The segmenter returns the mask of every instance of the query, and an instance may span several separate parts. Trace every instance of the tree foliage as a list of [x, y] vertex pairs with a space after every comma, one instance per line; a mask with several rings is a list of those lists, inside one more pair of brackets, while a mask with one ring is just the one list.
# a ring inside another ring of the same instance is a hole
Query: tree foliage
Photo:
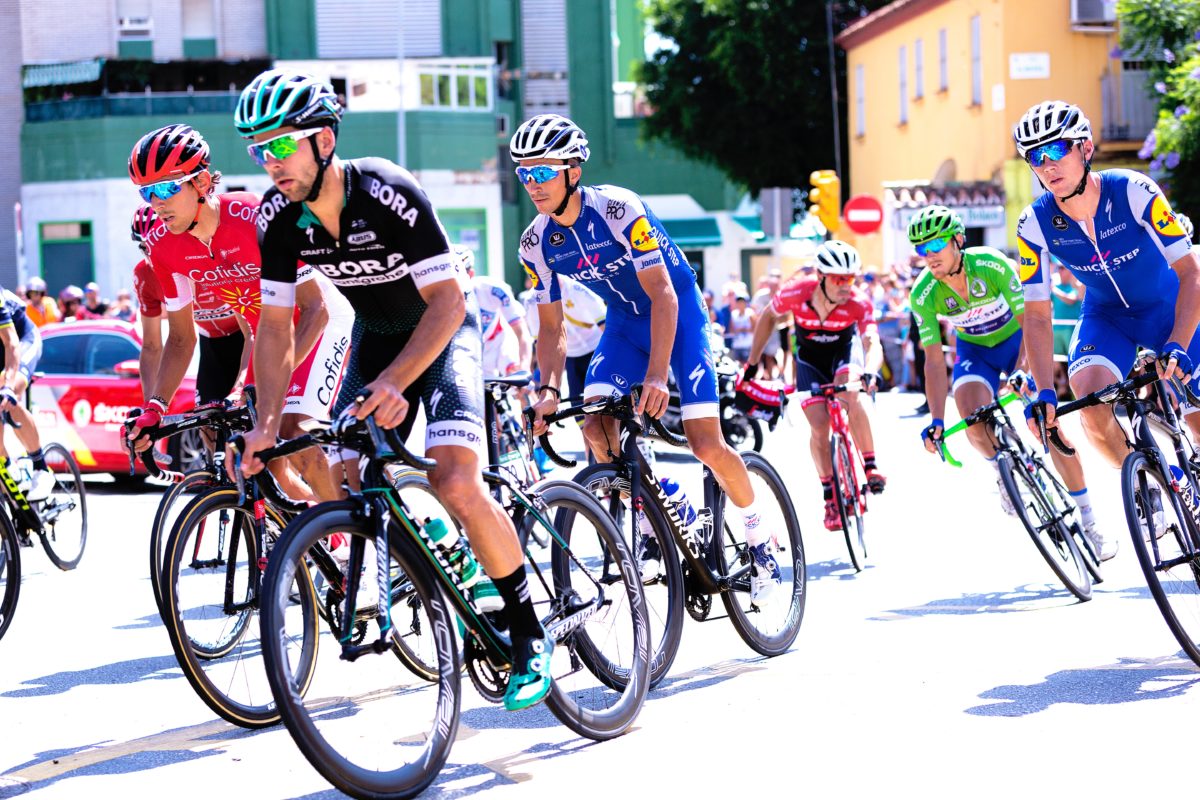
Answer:
[[1139, 153], [1140, 158], [1150, 159], [1149, 172], [1169, 193], [1174, 207], [1194, 218], [1200, 217], [1200, 4], [1193, 0], [1118, 0], [1117, 13], [1121, 28], [1120, 45], [1123, 51], [1147, 60], [1150, 65], [1149, 91], [1158, 99], [1158, 120]]
[[[641, 68], [639, 76], [655, 113], [644, 122], [649, 137], [663, 140], [693, 158], [716, 166], [735, 182], [755, 192], [766, 186], [806, 186], [810, 172], [834, 167], [833, 117], [824, 4], [810, 0], [647, 0], [647, 13], [657, 33], [675, 44], [676, 49], [660, 49]], [[886, 4], [887, 0], [860, 0], [835, 3], [835, 35], [862, 15]], [[845, 55], [836, 47], [835, 60], [839, 84], [842, 149], [845, 153]]]

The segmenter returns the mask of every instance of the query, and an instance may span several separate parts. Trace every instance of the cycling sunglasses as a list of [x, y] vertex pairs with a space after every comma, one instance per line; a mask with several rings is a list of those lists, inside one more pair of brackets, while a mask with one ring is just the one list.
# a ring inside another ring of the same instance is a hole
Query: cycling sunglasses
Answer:
[[527, 184], [531, 178], [538, 184], [543, 184], [552, 180], [557, 176], [558, 172], [569, 169], [570, 165], [565, 164], [561, 165], [540, 165], [528, 168], [524, 167], [517, 167], [515, 171], [522, 185]]
[[300, 141], [317, 133], [324, 128], [315, 128], [296, 132], [285, 133], [262, 142], [252, 144], [247, 146], [248, 153], [258, 166], [265, 166], [268, 161], [268, 156], [276, 160], [284, 160], [298, 151]]
[[844, 286], [853, 284], [857, 277], [853, 275], [828, 274], [824, 276], [825, 280], [830, 282], [838, 286]]
[[1066, 156], [1074, 146], [1074, 141], [1061, 139], [1034, 148], [1026, 153], [1026, 159], [1029, 164], [1035, 167], [1041, 165], [1047, 159], [1057, 162]]
[[162, 200], [167, 200], [179, 193], [183, 185], [197, 177], [203, 171], [190, 174], [179, 179], [161, 181], [153, 184], [137, 187], [142, 200], [149, 203], [153, 197], [157, 197]]
[[916, 253], [921, 256], [938, 253], [945, 249], [949, 244], [953, 237], [949, 236], [931, 240], [914, 246]]

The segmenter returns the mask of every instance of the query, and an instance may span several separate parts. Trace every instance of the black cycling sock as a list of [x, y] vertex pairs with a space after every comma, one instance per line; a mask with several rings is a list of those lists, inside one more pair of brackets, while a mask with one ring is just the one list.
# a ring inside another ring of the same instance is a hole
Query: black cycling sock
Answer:
[[29, 457], [35, 470], [42, 471], [47, 471], [48, 469], [44, 457], [42, 449], [40, 449], [28, 453], [28, 457]]
[[504, 601], [512, 637], [543, 638], [544, 632], [533, 607], [526, 578], [525, 566], [523, 565], [511, 574], [502, 578], [494, 578], [493, 581], [501, 597]]
[[833, 497], [832, 477], [827, 478], [822, 478], [821, 483], [823, 495], [823, 500], [827, 501], [832, 499]]

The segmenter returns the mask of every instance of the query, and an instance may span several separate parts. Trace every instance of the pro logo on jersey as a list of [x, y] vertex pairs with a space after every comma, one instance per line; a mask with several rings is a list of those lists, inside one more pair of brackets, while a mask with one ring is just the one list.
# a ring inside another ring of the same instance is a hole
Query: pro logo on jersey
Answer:
[[537, 272], [531, 264], [523, 259], [521, 259], [521, 263], [524, 270], [531, 283], [531, 289], [534, 291], [539, 291], [544, 288]]
[[657, 240], [658, 232], [649, 222], [645, 216], [641, 216], [632, 224], [629, 234], [629, 239], [633, 248], [640, 252], [650, 252], [659, 248], [659, 244]]
[[1165, 238], [1178, 238], [1186, 235], [1179, 223], [1177, 217], [1174, 213], [1165, 199], [1162, 195], [1156, 195], [1152, 201], [1151, 212], [1151, 221], [1159, 235]]
[[1030, 247], [1023, 238], [1018, 237], [1018, 253], [1019, 275], [1022, 282], [1028, 282], [1038, 272], [1040, 265], [1040, 255]]

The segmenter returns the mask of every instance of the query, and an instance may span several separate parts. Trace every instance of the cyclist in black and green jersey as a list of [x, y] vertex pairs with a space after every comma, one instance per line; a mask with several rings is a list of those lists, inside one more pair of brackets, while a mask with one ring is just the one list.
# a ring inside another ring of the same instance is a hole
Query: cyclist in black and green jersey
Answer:
[[[919, 256], [925, 257], [927, 264], [912, 286], [910, 301], [925, 352], [926, 392], [933, 420], [921, 433], [926, 449], [935, 453], [944, 428], [943, 416], [948, 392], [945, 357], [939, 319], [950, 322], [956, 330], [957, 352], [952, 374], [954, 398], [959, 414], [963, 417], [992, 402], [999, 390], [1001, 375], [1013, 372], [1022, 355], [1023, 289], [1014, 264], [1003, 253], [988, 247], [963, 248], [965, 227], [958, 214], [943, 206], [933, 205], [919, 211], [910, 222], [907, 235]], [[1052, 449], [1051, 456], [1081, 513], [1084, 531], [1103, 561], [1116, 555], [1117, 540], [1104, 538], [1097, 528], [1079, 458], [1067, 457]], [[966, 429], [968, 440], [993, 466], [997, 466], [995, 447], [985, 430], [977, 426]], [[1007, 514], [1016, 513], [997, 473], [1001, 504]]]

